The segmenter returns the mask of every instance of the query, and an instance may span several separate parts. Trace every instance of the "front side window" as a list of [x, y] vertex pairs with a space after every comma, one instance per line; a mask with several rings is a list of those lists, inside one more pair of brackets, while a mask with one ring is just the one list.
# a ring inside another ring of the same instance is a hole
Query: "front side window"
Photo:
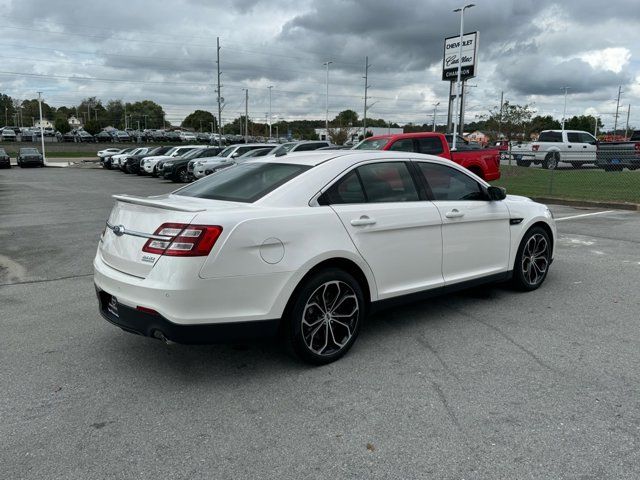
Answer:
[[581, 141], [583, 143], [595, 144], [596, 140], [596, 139], [589, 134], [585, 132], [581, 132], [579, 135], [580, 135]]
[[431, 190], [434, 200], [438, 201], [475, 200], [486, 200], [486, 197], [480, 184], [464, 173], [456, 169], [440, 164], [421, 162], [417, 162], [418, 166]]
[[176, 195], [236, 202], [253, 203], [272, 191], [278, 188], [311, 167], [305, 165], [270, 163], [242, 163], [206, 177], [175, 192]]

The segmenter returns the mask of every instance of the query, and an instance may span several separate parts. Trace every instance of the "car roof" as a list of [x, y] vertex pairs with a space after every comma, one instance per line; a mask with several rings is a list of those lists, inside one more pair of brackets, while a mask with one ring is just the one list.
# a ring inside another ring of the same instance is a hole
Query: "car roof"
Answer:
[[414, 152], [390, 151], [360, 150], [343, 150], [321, 151], [316, 150], [305, 152], [293, 152], [281, 157], [274, 156], [256, 157], [249, 159], [244, 163], [277, 163], [316, 166], [329, 161], [340, 161], [346, 164], [354, 164], [363, 161], [383, 159], [395, 160], [420, 159], [437, 161], [443, 163], [452, 162], [443, 158]]

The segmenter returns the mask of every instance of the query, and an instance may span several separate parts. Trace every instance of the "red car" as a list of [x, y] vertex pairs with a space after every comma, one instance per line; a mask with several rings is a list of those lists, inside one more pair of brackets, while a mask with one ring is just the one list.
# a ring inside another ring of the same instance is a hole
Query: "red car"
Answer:
[[449, 145], [452, 140], [452, 136], [431, 132], [420, 132], [418, 133], [411, 133], [375, 136], [367, 138], [354, 147], [354, 149], [402, 151], [423, 153], [437, 156], [451, 160], [471, 171], [486, 181], [492, 181], [500, 178], [500, 152], [496, 149], [473, 148], [462, 137], [458, 137], [456, 151], [452, 151]]

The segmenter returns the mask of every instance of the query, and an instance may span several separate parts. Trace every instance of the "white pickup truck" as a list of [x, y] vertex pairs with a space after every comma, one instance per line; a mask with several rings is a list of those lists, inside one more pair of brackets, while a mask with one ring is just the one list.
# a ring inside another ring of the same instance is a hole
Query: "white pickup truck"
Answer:
[[579, 168], [585, 164], [595, 164], [597, 155], [597, 140], [589, 132], [570, 130], [547, 130], [541, 132], [537, 141], [531, 143], [531, 148], [533, 156], [530, 161], [523, 161], [521, 166], [528, 166], [532, 163], [541, 164], [544, 169], [555, 169], [559, 163], [567, 163], [575, 168]]

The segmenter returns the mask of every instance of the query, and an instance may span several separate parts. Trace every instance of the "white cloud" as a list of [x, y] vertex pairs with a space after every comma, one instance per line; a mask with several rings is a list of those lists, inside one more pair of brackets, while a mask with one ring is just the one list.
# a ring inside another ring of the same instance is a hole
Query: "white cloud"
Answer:
[[586, 52], [578, 57], [586, 62], [593, 68], [606, 70], [618, 73], [622, 71], [624, 67], [628, 65], [631, 58], [631, 53], [629, 49], [624, 47], [612, 47], [590, 52]]

